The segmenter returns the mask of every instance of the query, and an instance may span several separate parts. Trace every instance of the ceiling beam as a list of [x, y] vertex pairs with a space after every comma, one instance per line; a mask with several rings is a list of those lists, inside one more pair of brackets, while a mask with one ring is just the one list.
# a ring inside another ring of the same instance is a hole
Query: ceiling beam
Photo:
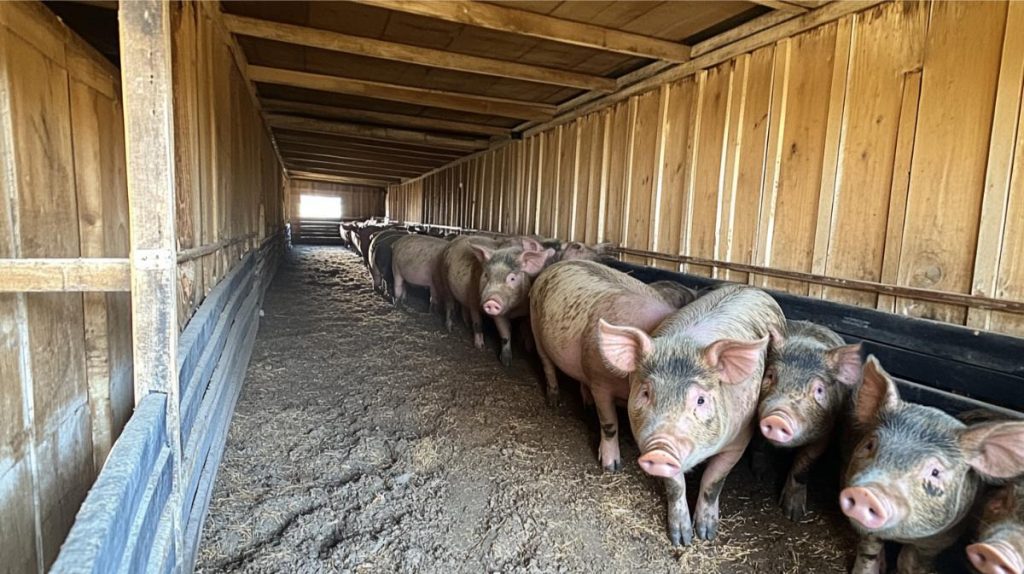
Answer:
[[396, 11], [494, 30], [639, 57], [665, 60], [673, 62], [683, 62], [689, 59], [689, 47], [678, 43], [600, 26], [566, 20], [516, 9], [478, 2], [443, 2], [427, 0], [356, 0], [360, 3]]
[[753, 3], [768, 7], [780, 11], [796, 13], [803, 13], [810, 10], [806, 7], [795, 3], [791, 1], [783, 0], [748, 0]]
[[490, 58], [469, 55], [448, 51], [414, 46], [313, 28], [229, 14], [225, 14], [224, 18], [229, 29], [236, 34], [328, 50], [463, 72], [590, 90], [612, 92], [616, 85], [614, 79]]
[[309, 171], [297, 170], [286, 170], [287, 175], [291, 178], [318, 181], [356, 185], [363, 185], [381, 187], [387, 187], [395, 182], [384, 180], [337, 176]]
[[508, 136], [511, 129], [494, 126], [416, 116], [380, 112], [277, 99], [263, 99], [263, 105], [266, 110], [274, 112], [286, 112], [318, 116], [328, 119], [357, 121], [384, 125], [480, 135]]
[[435, 148], [426, 148], [412, 145], [361, 139], [340, 138], [336, 136], [307, 132], [275, 132], [275, 139], [280, 142], [325, 148], [332, 150], [358, 152], [368, 151], [374, 153], [393, 154], [397, 156], [434, 160], [449, 160], [466, 155], [464, 151]]
[[375, 154], [335, 152], [327, 153], [331, 151], [320, 148], [308, 148], [294, 147], [289, 145], [281, 147], [282, 153], [285, 157], [300, 157], [309, 159], [330, 160], [345, 162], [361, 162], [369, 165], [378, 164], [382, 167], [392, 165], [421, 170], [428, 170], [448, 163], [448, 160], [434, 161], [426, 161], [416, 158], [409, 158], [385, 154]]
[[550, 119], [555, 111], [555, 106], [509, 99], [399, 85], [284, 69], [250, 65], [247, 70], [251, 81], [296, 87], [399, 102], [422, 106], [427, 106], [481, 114], [524, 119]]
[[466, 150], [480, 150], [488, 147], [488, 140], [460, 138], [436, 135], [428, 133], [394, 128], [368, 126], [357, 124], [319, 120], [279, 114], [267, 114], [267, 120], [273, 128], [300, 131], [360, 137], [373, 140], [403, 142]]
[[290, 165], [301, 165], [311, 167], [323, 167], [329, 169], [337, 169], [345, 171], [352, 171], [377, 175], [388, 175], [400, 177], [410, 177], [418, 175], [430, 170], [423, 168], [403, 168], [399, 166], [392, 165], [388, 166], [370, 165], [346, 162], [342, 162], [334, 160], [313, 159], [291, 156], [285, 156], [285, 162]]
[[369, 170], [359, 170], [330, 167], [324, 166], [290, 163], [286, 167], [291, 170], [308, 171], [348, 177], [357, 177], [382, 181], [397, 182], [408, 178], [398, 175], [380, 173]]

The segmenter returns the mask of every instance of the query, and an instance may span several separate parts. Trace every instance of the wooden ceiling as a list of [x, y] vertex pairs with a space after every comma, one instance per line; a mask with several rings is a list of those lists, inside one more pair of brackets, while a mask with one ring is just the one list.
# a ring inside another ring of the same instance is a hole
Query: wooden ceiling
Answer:
[[[415, 177], [580, 108], [607, 94], [634, 86], [671, 67], [816, 9], [831, 0], [498, 0], [231, 1], [220, 2], [223, 24], [231, 32], [236, 60], [251, 83], [287, 171], [292, 175], [382, 186]], [[95, 46], [110, 40], [109, 24], [116, 26], [116, 0], [44, 0]], [[116, 39], [105, 54], [117, 58]]]

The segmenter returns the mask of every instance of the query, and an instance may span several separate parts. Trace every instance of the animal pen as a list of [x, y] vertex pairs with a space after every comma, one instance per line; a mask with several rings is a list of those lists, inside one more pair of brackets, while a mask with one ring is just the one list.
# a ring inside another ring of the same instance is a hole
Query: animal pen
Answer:
[[[0, 554], [3, 571], [165, 572], [194, 570], [227, 437], [256, 341], [268, 288], [293, 243], [340, 243], [339, 224], [376, 218], [442, 232], [529, 235], [616, 245], [613, 266], [647, 283], [666, 278], [695, 288], [732, 281], [767, 289], [789, 318], [816, 321], [880, 358], [910, 400], [959, 412], [980, 407], [1016, 418], [1024, 407], [1024, 186], [1024, 2], [763, 0], [708, 2], [520, 1], [133, 2], [0, 2]], [[297, 255], [331, 261], [342, 248], [296, 248]], [[298, 291], [305, 283], [293, 276], [281, 284]], [[394, 569], [437, 568], [427, 561]]]

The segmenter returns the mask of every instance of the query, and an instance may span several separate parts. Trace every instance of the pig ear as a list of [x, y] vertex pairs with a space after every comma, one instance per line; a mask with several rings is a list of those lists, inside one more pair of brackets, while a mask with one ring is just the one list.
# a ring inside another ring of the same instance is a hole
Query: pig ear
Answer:
[[554, 249], [549, 249], [542, 251], [523, 251], [520, 257], [522, 264], [523, 271], [529, 275], [535, 275], [539, 273], [543, 270], [546, 263], [555, 254]]
[[640, 329], [630, 327], [613, 325], [600, 318], [598, 326], [598, 344], [602, 358], [607, 366], [616, 374], [627, 375], [637, 370], [640, 360], [652, 352], [653, 344], [650, 337]]
[[490, 260], [493, 253], [493, 251], [486, 247], [474, 244], [470, 244], [474, 254], [481, 263], [485, 263]]
[[773, 325], [768, 327], [770, 339], [770, 347], [774, 350], [779, 350], [784, 346], [786, 338], [786, 334], [784, 330], [779, 328], [778, 326]]
[[770, 338], [766, 336], [756, 341], [742, 341], [727, 339], [716, 341], [704, 349], [704, 358], [708, 365], [719, 371], [722, 380], [727, 383], [738, 384], [750, 378], [761, 364], [764, 351]]
[[613, 242], [604, 242], [592, 246], [592, 248], [596, 253], [601, 254], [605, 254], [610, 250], [616, 248], [617, 244]]
[[985, 477], [1004, 479], [1024, 474], [1024, 422], [1008, 422], [986, 423], [968, 427], [960, 432], [959, 443], [969, 465]]
[[863, 371], [863, 364], [861, 356], [861, 343], [841, 346], [832, 349], [826, 353], [826, 361], [830, 368], [835, 374], [836, 380], [847, 386], [853, 386], [860, 382]]
[[900, 400], [895, 384], [888, 373], [883, 369], [875, 356], [870, 354], [863, 368], [863, 380], [857, 392], [854, 402], [854, 418], [861, 424], [869, 424], [874, 421], [878, 414], [886, 409], [893, 408], [899, 404]]
[[521, 239], [522, 246], [525, 251], [543, 251], [543, 247], [540, 242], [533, 238], [524, 236]]

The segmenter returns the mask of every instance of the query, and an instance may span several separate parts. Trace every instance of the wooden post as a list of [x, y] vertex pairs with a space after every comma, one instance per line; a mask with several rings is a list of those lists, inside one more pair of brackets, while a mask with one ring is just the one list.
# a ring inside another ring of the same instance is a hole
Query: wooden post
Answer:
[[[170, 4], [160, 0], [138, 0], [119, 4], [119, 26], [125, 135], [127, 184], [129, 199], [134, 385], [136, 405], [149, 393], [166, 393], [167, 435], [172, 455], [173, 471], [172, 491], [169, 503], [174, 510], [181, 508], [182, 461], [177, 360], [178, 326], [176, 316], [177, 293], [174, 148]], [[173, 519], [175, 550], [178, 562], [182, 562], [183, 540], [179, 511], [175, 511]]]

